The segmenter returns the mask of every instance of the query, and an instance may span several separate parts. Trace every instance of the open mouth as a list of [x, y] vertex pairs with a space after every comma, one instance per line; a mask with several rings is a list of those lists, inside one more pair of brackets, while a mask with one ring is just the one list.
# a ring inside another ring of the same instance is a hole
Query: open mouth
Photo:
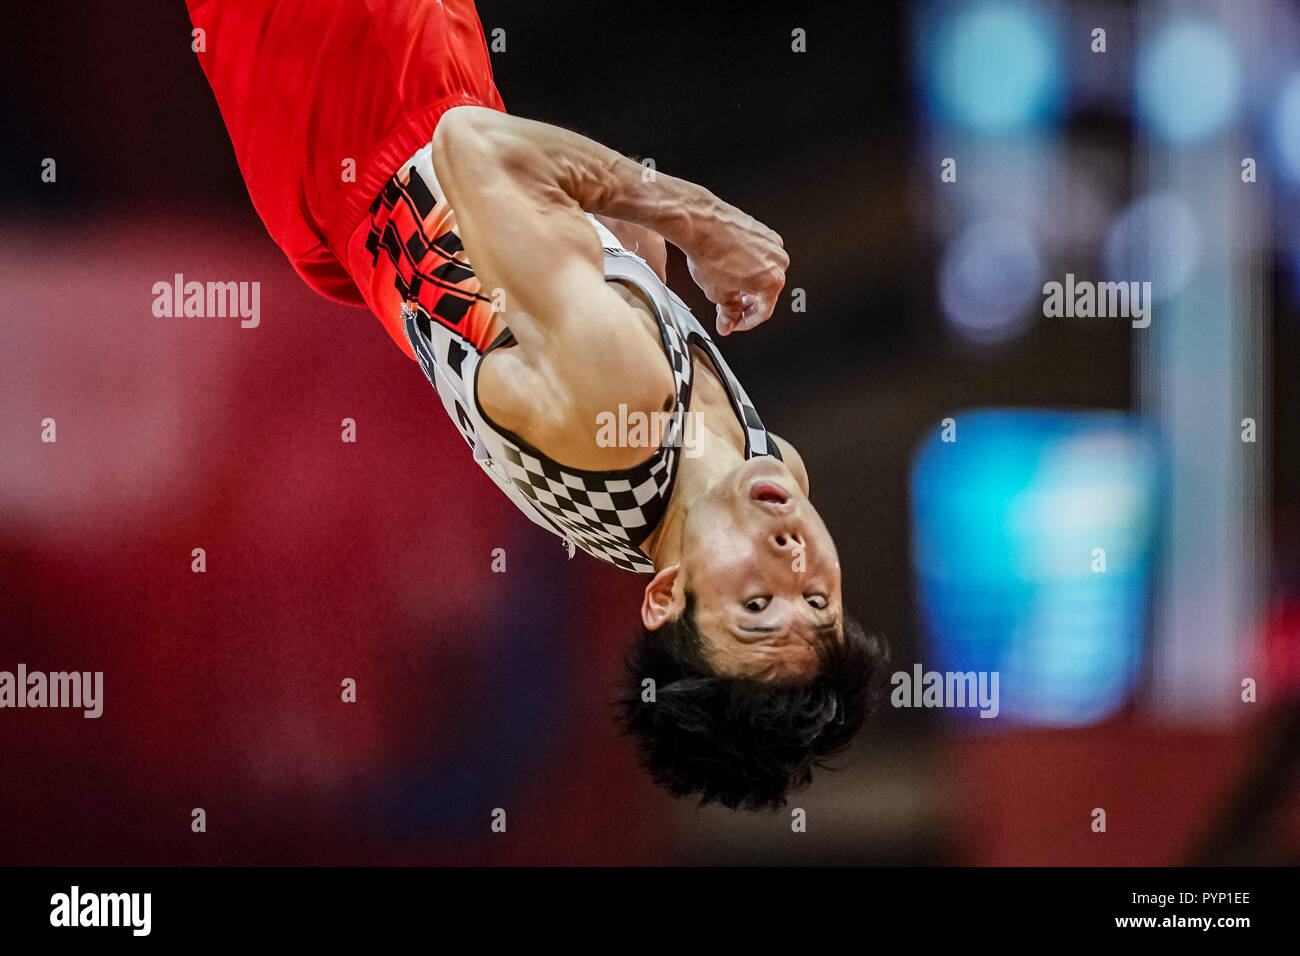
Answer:
[[781, 486], [769, 481], [762, 480], [754, 483], [750, 490], [750, 497], [756, 501], [780, 505], [788, 503], [789, 495]]

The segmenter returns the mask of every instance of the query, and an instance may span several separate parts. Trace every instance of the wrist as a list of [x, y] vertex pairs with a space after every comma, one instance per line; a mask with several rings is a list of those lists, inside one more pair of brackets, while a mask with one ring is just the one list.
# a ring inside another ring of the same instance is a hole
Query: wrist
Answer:
[[684, 180], [670, 178], [670, 182], [664, 184], [666, 188], [661, 216], [662, 224], [657, 230], [668, 240], [689, 255], [697, 254], [703, 249], [713, 232], [713, 224], [718, 221], [722, 202], [704, 187]]
[[705, 188], [691, 184], [691, 190], [686, 199], [685, 206], [684, 229], [679, 248], [694, 256], [705, 255], [719, 234], [719, 224], [726, 218], [727, 204]]

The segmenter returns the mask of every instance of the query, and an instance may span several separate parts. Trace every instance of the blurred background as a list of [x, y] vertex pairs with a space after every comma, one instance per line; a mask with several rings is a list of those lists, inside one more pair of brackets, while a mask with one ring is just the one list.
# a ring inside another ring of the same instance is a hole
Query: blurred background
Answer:
[[[38, 709], [0, 712], [0, 864], [633, 863], [1143, 864], [1300, 862], [1300, 463], [1293, 445], [1300, 393], [1292, 371], [1300, 328], [1300, 11], [1288, 0], [1151, 3], [963, 1], [792, 11], [788, 4], [718, 2], [637, 13], [579, 0], [481, 0], [484, 31], [504, 30], [495, 79], [510, 111], [572, 128], [707, 187], [779, 230], [792, 257], [786, 300], [760, 332], [726, 339], [725, 351], [770, 427], [800, 448], [841, 555], [848, 608], [893, 645], [893, 670], [998, 671], [1001, 711], [885, 708], [843, 760], [790, 803], [809, 811], [808, 833], [791, 834], [788, 814], [743, 814], [673, 802], [651, 787], [613, 726], [610, 702], [643, 580], [577, 555], [514, 513], [483, 478], [419, 372], [367, 313], [323, 300], [301, 283], [255, 217], [178, 0], [90, 6], [53, 0], [8, 10], [0, 50], [8, 69], [0, 106], [0, 669], [104, 671], [104, 716]], [[153, 316], [153, 284], [174, 276], [261, 282], [261, 323]], [[1046, 317], [1043, 285], [1076, 280], [1151, 282], [1151, 325], [1136, 329], [1126, 317]], [[674, 251], [671, 284], [694, 307], [706, 306]], [[495, 807], [508, 810], [508, 836], [488, 831]], [[457, 511], [440, 504], [446, 485], [464, 486]], [[357, 679], [358, 703], [339, 703], [343, 678]], [[190, 832], [192, 808], [207, 810], [207, 833]], [[356, 419], [357, 443], [340, 442], [341, 419]], [[41, 442], [42, 419], [57, 420], [57, 443]], [[507, 573], [491, 572], [492, 549], [506, 549]], [[1094, 807], [1107, 811], [1107, 833], [1091, 831]]]

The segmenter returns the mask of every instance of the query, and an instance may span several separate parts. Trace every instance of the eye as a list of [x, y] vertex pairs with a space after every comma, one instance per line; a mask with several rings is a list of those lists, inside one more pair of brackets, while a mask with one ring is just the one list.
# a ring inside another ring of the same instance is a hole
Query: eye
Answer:
[[745, 609], [753, 613], [758, 613], [765, 609], [769, 603], [769, 598], [765, 597], [753, 597], [744, 602]]
[[805, 598], [810, 605], [816, 609], [823, 609], [827, 607], [827, 598], [823, 595], [815, 594], [813, 595], [806, 595]]

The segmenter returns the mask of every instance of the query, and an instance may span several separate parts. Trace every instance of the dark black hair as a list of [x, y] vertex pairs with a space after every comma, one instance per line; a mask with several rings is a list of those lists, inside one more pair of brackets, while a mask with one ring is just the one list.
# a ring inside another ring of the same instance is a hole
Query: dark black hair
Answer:
[[[694, 594], [687, 590], [684, 612], [656, 630], [644, 629], [627, 656], [625, 680], [616, 703], [623, 731], [634, 738], [640, 761], [655, 782], [678, 797], [698, 794], [701, 806], [715, 801], [731, 809], [776, 809], [785, 805], [788, 795], [809, 785], [813, 767], [827, 767], [825, 760], [846, 748], [879, 701], [889, 654], [883, 638], [867, 634], [854, 618], [844, 615], [842, 640], [826, 640], [817, 647], [818, 669], [807, 677], [764, 680], [720, 675], [710, 666], [696, 619]], [[645, 679], [654, 680], [653, 701], [643, 700]]]

